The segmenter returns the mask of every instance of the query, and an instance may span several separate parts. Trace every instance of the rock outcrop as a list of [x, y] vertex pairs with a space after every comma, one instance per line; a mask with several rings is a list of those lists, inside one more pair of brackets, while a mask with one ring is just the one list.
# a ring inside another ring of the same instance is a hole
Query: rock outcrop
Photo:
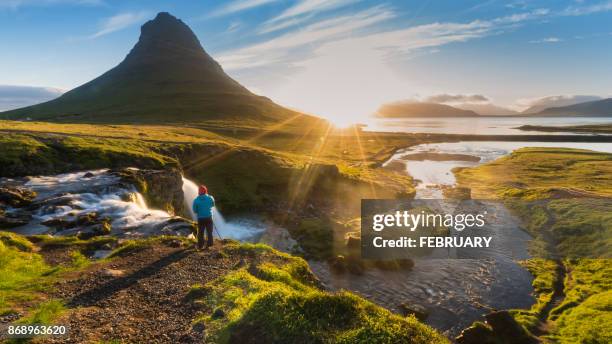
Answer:
[[157, 209], [161, 209], [172, 215], [179, 215], [188, 217], [187, 211], [184, 206], [184, 195], [182, 189], [182, 176], [179, 170], [174, 168], [170, 168], [162, 170], [143, 170], [131, 168], [127, 168], [113, 172], [121, 177], [124, 182], [134, 185], [138, 191], [143, 195], [148, 206]]

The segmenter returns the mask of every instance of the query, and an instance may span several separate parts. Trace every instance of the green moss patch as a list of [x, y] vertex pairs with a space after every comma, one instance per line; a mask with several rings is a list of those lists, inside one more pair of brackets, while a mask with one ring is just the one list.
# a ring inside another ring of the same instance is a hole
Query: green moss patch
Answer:
[[258, 246], [249, 246], [245, 248], [235, 245], [232, 250], [258, 250], [261, 261], [226, 275], [207, 286], [210, 290], [204, 301], [210, 308], [210, 312], [196, 321], [204, 321], [213, 341], [221, 343], [234, 342], [251, 343], [260, 342], [275, 343], [304, 342], [323, 343], [327, 342], [344, 343], [448, 343], [447, 339], [429, 327], [419, 322], [414, 317], [402, 318], [349, 292], [330, 293], [324, 292], [317, 288], [306, 262], [302, 259], [283, 255], [277, 256], [276, 251]]

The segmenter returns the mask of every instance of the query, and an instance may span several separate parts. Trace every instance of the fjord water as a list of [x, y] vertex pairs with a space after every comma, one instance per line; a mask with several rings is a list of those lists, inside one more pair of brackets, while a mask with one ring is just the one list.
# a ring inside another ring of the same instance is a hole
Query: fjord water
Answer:
[[[440, 186], [445, 185], [455, 185], [455, 179], [452, 169], [456, 167], [470, 167], [491, 161], [508, 154], [514, 150], [526, 147], [554, 147], [584, 149], [612, 153], [612, 143], [553, 142], [528, 142], [472, 141], [470, 142], [460, 142], [444, 143], [422, 144], [398, 151], [387, 163], [394, 161], [401, 161], [406, 163], [406, 170], [417, 182], [416, 189], [418, 198], [442, 198]], [[480, 158], [479, 162], [469, 161], [447, 160], [442, 161], [430, 160], [410, 160], [410, 155], [420, 153], [447, 154], [459, 154], [473, 156]]]
[[417, 117], [402, 119], [372, 119], [365, 122], [369, 131], [421, 133], [456, 134], [491, 135], [552, 135], [559, 134], [559, 132], [524, 131], [515, 128], [523, 125], [544, 126], [568, 126], [602, 124], [608, 124], [612, 122], [610, 118], [602, 117], [551, 117], [507, 116], [484, 116], [480, 117], [443, 118], [437, 117]]

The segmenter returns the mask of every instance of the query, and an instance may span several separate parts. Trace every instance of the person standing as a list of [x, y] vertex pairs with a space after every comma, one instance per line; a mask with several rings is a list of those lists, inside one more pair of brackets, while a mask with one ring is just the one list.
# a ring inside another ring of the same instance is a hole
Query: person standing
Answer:
[[194, 200], [192, 208], [198, 219], [197, 242], [198, 251], [204, 248], [204, 231], [206, 231], [207, 241], [205, 249], [213, 245], [213, 229], [212, 208], [216, 205], [213, 196], [209, 195], [206, 186], [200, 184], [198, 192], [199, 195]]

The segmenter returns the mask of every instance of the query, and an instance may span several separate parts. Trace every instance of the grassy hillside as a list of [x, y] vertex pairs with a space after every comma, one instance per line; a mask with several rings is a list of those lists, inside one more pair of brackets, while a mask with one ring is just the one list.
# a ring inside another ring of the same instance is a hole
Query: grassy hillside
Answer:
[[[349, 292], [330, 293], [322, 291], [304, 260], [276, 251], [265, 245], [240, 244], [230, 241], [215, 245], [210, 251], [198, 253], [189, 248], [194, 242], [178, 237], [161, 237], [118, 243], [110, 238], [98, 238], [87, 241], [39, 236], [27, 238], [0, 231], [0, 271], [4, 279], [0, 284], [1, 316], [13, 315], [19, 323], [68, 324], [70, 328], [68, 342], [149, 342], [163, 338], [169, 341], [207, 342], [276, 343], [298, 342], [307, 343], [449, 343], [445, 337], [412, 317], [400, 317]], [[91, 261], [82, 254], [103, 244], [114, 246], [114, 252], [105, 260]], [[135, 331], [133, 322], [120, 320], [137, 316], [148, 317], [138, 322], [139, 328]], [[198, 264], [203, 258], [208, 264]]]
[[377, 167], [399, 147], [412, 144], [416, 139], [407, 135], [362, 133], [357, 130], [296, 133], [292, 128], [278, 127], [262, 130], [235, 133], [216, 129], [216, 132], [193, 126], [152, 126], [65, 124], [34, 122], [0, 121], [0, 132], [5, 133], [0, 139], [0, 175], [8, 177], [43, 174], [52, 174], [78, 170], [127, 167], [154, 168], [179, 167], [187, 177], [198, 183], [206, 184], [224, 213], [256, 212], [289, 228], [301, 241], [310, 253], [322, 257], [331, 255], [333, 247], [329, 242], [312, 239], [331, 236], [335, 223], [352, 219], [359, 213], [360, 198], [378, 198], [411, 197], [414, 193], [412, 179], [406, 175]]
[[539, 301], [529, 310], [514, 310], [515, 318], [531, 332], [558, 343], [607, 343], [611, 340], [608, 329], [612, 328], [612, 319], [610, 315], [612, 278], [612, 201], [612, 154], [584, 150], [553, 148], [525, 148], [490, 163], [473, 168], [459, 169], [455, 171], [459, 184], [471, 188], [473, 197], [503, 199], [524, 222], [524, 226], [535, 238], [531, 248], [532, 252], [542, 257], [550, 257], [555, 260], [533, 259], [523, 263], [536, 276], [533, 285]]

